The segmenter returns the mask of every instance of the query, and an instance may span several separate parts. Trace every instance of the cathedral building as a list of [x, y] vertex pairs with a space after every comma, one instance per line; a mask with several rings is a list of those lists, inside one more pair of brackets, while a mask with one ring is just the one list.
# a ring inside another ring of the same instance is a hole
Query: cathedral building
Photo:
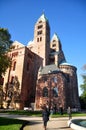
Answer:
[[80, 109], [79, 97], [78, 93], [77, 72], [77, 68], [71, 64], [67, 63], [62, 47], [60, 40], [56, 33], [53, 36], [51, 40], [50, 37], [50, 27], [48, 19], [46, 18], [44, 14], [42, 14], [39, 18], [35, 24], [34, 31], [34, 36], [33, 41], [29, 41], [26, 47], [22, 44], [16, 41], [13, 44], [14, 48], [9, 54], [12, 60], [12, 64], [10, 68], [7, 71], [4, 77], [3, 91], [4, 93], [3, 104], [4, 108], [8, 106], [17, 109], [24, 109], [24, 107], [30, 107], [31, 103], [35, 104], [34, 105], [34, 109], [39, 110], [41, 110], [41, 106], [44, 104], [50, 105], [48, 106], [52, 107], [56, 107], [57, 110], [61, 107], [65, 110], [70, 106], [71, 108], [75, 108]]

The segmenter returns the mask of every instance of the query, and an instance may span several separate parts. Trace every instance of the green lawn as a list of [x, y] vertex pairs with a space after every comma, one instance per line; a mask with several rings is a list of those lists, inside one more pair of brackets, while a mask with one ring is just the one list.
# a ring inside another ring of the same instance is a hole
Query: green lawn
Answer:
[[0, 117], [0, 130], [23, 130], [19, 128], [23, 127], [21, 126], [27, 123], [26, 121], [15, 119], [11, 119]]
[[30, 111], [26, 110], [28, 111], [22, 110], [3, 110], [1, 111], [0, 112], [0, 113], [4, 113], [13, 114], [21, 115], [34, 116], [41, 116], [41, 113], [43, 112], [39, 111]]
[[[72, 112], [72, 117], [79, 117], [86, 116], [86, 113], [78, 112], [74, 112], [73, 114]], [[54, 114], [50, 117], [54, 118], [61, 117], [68, 117], [68, 115], [69, 114], [65, 113], [62, 115], [61, 116], [58, 112], [57, 114]]]
[[[25, 121], [16, 119], [12, 119], [4, 118], [0, 117], [0, 130], [24, 130], [19, 128], [23, 127], [22, 126], [23, 124], [23, 126], [27, 124], [29, 122]], [[17, 110], [11, 111], [13, 110], [7, 110], [9, 111], [5, 110], [3, 110], [1, 111], [0, 109], [0, 113], [3, 113], [14, 114], [21, 115], [34, 116], [38, 116], [36, 117], [41, 116], [42, 116], [42, 112], [40, 111], [31, 111]], [[62, 115], [59, 114], [61, 113], [55, 113], [57, 114], [53, 114], [52, 117], [53, 118], [54, 117], [55, 118], [64, 117], [68, 117], [68, 115], [69, 114], [65, 113]], [[72, 117], [74, 117], [77, 116], [75, 117], [80, 116], [86, 116], [86, 113], [78, 112], [74, 112], [76, 113], [72, 113]]]
[[[40, 111], [31, 111], [17, 110], [3, 110], [1, 111], [0, 112], [1, 113], [5, 113], [14, 114], [21, 115], [34, 116], [40, 117], [42, 114], [42, 112]], [[86, 113], [84, 112], [72, 112], [72, 116], [86, 116]], [[65, 113], [62, 115], [59, 114], [61, 113], [55, 113], [57, 114], [53, 114], [52, 117], [67, 117], [68, 115], [69, 114]]]

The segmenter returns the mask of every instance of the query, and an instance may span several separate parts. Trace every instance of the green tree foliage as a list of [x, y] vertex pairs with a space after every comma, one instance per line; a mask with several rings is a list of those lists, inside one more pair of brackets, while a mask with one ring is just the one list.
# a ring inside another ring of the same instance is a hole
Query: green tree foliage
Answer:
[[82, 75], [83, 80], [83, 84], [80, 85], [80, 87], [82, 91], [82, 93], [80, 97], [81, 108], [84, 109], [86, 109], [86, 75]]
[[86, 75], [82, 75], [83, 80], [83, 84], [80, 85], [80, 87], [82, 91], [82, 96], [85, 97], [86, 97]]
[[11, 35], [9, 34], [8, 30], [4, 28], [0, 28], [0, 76], [2, 76], [2, 74], [5, 74], [7, 68], [10, 66], [11, 60], [8, 56], [7, 54], [11, 49], [12, 41], [9, 39], [11, 39]]

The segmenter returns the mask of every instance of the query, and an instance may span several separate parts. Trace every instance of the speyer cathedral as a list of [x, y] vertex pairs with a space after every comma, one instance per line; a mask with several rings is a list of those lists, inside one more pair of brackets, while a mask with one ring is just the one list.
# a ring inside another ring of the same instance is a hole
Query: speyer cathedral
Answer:
[[55, 32], [55, 35], [54, 33], [52, 38], [50, 38], [50, 27], [49, 22], [45, 15], [43, 13], [39, 18], [35, 24], [34, 31], [34, 36], [33, 40], [28, 42], [27, 46], [25, 46], [17, 41], [14, 41], [13, 44], [14, 47], [12, 51], [7, 54], [11, 57], [12, 61], [12, 64], [10, 68], [8, 68], [4, 77], [3, 90], [4, 94], [3, 99], [3, 108], [23, 109], [26, 107], [31, 107], [31, 105], [33, 105], [35, 110], [40, 110], [42, 105], [44, 104], [48, 104], [48, 105], [53, 107], [55, 106], [57, 110], [61, 107], [65, 110], [70, 106], [71, 108], [75, 108], [80, 109], [79, 97], [78, 93], [77, 72], [77, 68], [71, 64], [67, 63], [64, 53], [62, 49], [62, 45], [59, 38]]

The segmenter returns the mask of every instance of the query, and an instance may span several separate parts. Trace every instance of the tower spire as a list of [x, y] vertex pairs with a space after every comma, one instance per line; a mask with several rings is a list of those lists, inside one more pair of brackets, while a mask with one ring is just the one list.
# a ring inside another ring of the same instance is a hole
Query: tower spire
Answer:
[[45, 10], [44, 8], [42, 14], [45, 14]]

